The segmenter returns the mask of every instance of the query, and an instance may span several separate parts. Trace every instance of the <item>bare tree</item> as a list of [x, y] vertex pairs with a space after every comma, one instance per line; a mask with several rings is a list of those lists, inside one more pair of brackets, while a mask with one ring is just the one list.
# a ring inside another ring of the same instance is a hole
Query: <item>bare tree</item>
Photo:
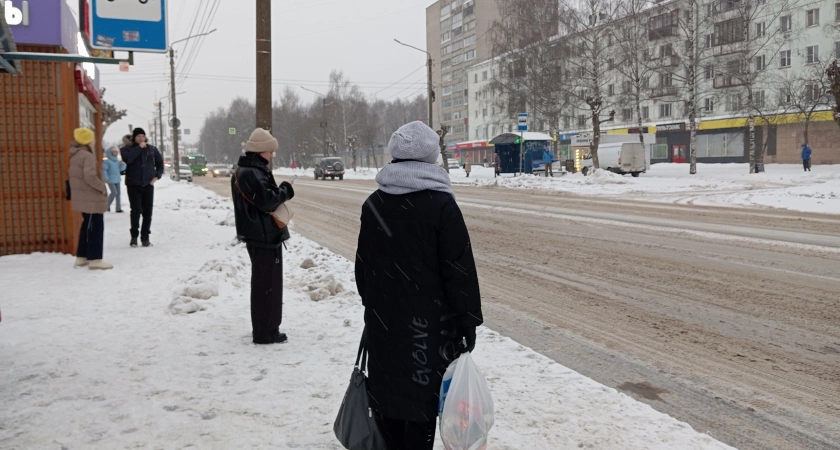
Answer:
[[826, 70], [826, 76], [829, 83], [830, 90], [830, 94], [833, 98], [835, 105], [833, 109], [835, 122], [840, 126], [840, 67], [837, 60], [835, 59]]
[[790, 111], [797, 113], [800, 121], [804, 126], [804, 143], [809, 144], [809, 129], [814, 113], [819, 111], [830, 110], [834, 99], [832, 95], [833, 91], [829, 77], [830, 67], [828, 55], [824, 58], [820, 58], [819, 61], [806, 66], [800, 71], [782, 80], [780, 84], [780, 103]]
[[104, 97], [106, 92], [106, 88], [100, 88], [100, 97], [102, 100], [101, 108], [102, 130], [103, 137], [109, 126], [123, 118], [127, 115], [127, 110], [120, 110], [114, 105], [104, 100]]

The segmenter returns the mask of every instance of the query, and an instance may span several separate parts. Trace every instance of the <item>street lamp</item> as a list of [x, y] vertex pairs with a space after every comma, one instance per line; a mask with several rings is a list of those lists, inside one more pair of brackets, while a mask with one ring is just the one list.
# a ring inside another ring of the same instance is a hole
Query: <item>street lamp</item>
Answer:
[[174, 44], [186, 41], [194, 38], [208, 35], [216, 31], [216, 28], [208, 32], [194, 35], [172, 42], [169, 49], [170, 66], [171, 100], [173, 123], [173, 153], [175, 176], [175, 181], [180, 181], [180, 171], [178, 141], [178, 128], [180, 125], [177, 115], [177, 107], [176, 100], [174, 66]]
[[303, 86], [299, 86], [304, 90], [316, 94], [322, 98], [322, 120], [320, 126], [323, 131], [323, 137], [325, 148], [325, 156], [329, 155], [329, 145], [326, 137], [327, 129], [326, 131], [327, 126], [325, 109], [327, 105], [326, 101], [327, 97], [323, 94], [307, 88]]
[[[164, 142], [163, 144], [164, 131], [162, 119], [162, 100], [165, 99], [170, 98], [170, 95], [166, 95], [158, 99], [158, 100], [155, 104], [158, 108], [159, 115], [159, 119], [158, 123], [160, 132], [159, 133], [159, 148], [162, 154], [164, 153]], [[176, 95], [184, 94], [186, 91], [176, 93]]]
[[401, 45], [423, 52], [427, 55], [427, 77], [428, 115], [428, 124], [430, 128], [434, 129], [433, 124], [432, 111], [434, 99], [434, 93], [432, 87], [432, 58], [429, 52], [413, 46], [403, 43], [395, 38], [394, 41]]

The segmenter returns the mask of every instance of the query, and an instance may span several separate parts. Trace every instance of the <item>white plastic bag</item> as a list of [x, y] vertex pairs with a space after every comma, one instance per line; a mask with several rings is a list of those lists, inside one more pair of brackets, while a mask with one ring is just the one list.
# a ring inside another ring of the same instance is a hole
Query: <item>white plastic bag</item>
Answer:
[[488, 434], [494, 423], [494, 408], [492, 398], [484, 377], [478, 369], [469, 353], [464, 353], [448, 367], [444, 375], [440, 393], [439, 412], [439, 421], [440, 435], [446, 450], [486, 450]]

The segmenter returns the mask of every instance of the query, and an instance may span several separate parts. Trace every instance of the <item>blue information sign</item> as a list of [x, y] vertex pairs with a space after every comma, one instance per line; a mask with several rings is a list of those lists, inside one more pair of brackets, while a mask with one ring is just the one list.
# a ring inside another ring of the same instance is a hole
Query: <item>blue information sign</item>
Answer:
[[519, 113], [518, 116], [518, 130], [521, 131], [527, 131], [528, 129], [528, 113]]
[[90, 43], [92, 48], [106, 50], [114, 50], [144, 52], [158, 52], [162, 53], [168, 51], [168, 36], [166, 0], [90, 0], [89, 16], [90, 22]]

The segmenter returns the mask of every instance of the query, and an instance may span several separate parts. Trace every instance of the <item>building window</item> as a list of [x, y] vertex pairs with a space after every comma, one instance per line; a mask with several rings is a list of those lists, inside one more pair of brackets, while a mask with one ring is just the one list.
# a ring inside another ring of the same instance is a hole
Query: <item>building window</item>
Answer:
[[475, 59], [476, 57], [476, 52], [475, 50], [471, 50], [465, 53], [465, 61], [469, 61]]
[[792, 28], [792, 18], [791, 14], [786, 16], [782, 16], [780, 19], [780, 28], [783, 33], [791, 32]]
[[643, 106], [641, 109], [643, 118], [646, 120], [648, 120], [650, 119], [649, 108], [648, 106]]
[[577, 77], [580, 78], [584, 78], [585, 76], [585, 68], [582, 66], [581, 66], [577, 68]]
[[669, 57], [673, 55], [673, 48], [672, 44], [668, 43], [670, 44], [663, 45], [659, 47], [659, 54], [660, 58], [662, 58]]
[[624, 80], [622, 84], [622, 91], [623, 93], [628, 94], [632, 92], [633, 90], [633, 84], [631, 80]]
[[737, 42], [743, 41], [745, 37], [744, 34], [744, 27], [745, 25], [743, 19], [737, 18], [714, 24], [715, 36], [715, 40], [714, 45], [717, 46], [725, 45]]
[[485, 117], [487, 116], [487, 112], [488, 112], [487, 108], [484, 108], [482, 112], [482, 116]]
[[815, 9], [811, 9], [806, 11], [807, 26], [810, 27], [819, 26], [819, 9], [817, 8]]
[[480, 93], [481, 92], [477, 91], [475, 93], [475, 99], [478, 100], [480, 99]]
[[705, 98], [704, 101], [703, 108], [703, 112], [710, 113], [714, 112], [714, 100], [710, 98]]
[[726, 111], [737, 111], [741, 109], [741, 98], [739, 94], [731, 94], [726, 97]]
[[669, 73], [661, 73], [659, 79], [660, 77], [660, 87], [672, 87], [673, 85], [673, 74]]
[[713, 45], [714, 40], [712, 34], [708, 34], [704, 36], [704, 48], [711, 48]]
[[766, 67], [766, 57], [765, 55], [761, 55], [754, 58], [755, 62], [755, 70], [757, 71], [761, 71], [765, 69]]
[[835, 44], [835, 58], [840, 59], [840, 41], [836, 41]]
[[806, 59], [808, 64], [815, 63], [819, 63], [819, 48], [818, 44], [813, 46], [808, 46], [806, 49]]
[[659, 118], [666, 118], [671, 117], [671, 104], [669, 103], [663, 103], [659, 105]]
[[476, 73], [474, 77], [474, 82], [476, 82], [477, 84], [478, 80], [478, 74]]
[[612, 84], [608, 85], [608, 95], [612, 96], [615, 95], [615, 91], [614, 86], [615, 85]]
[[580, 127], [584, 127], [586, 124], [586, 115], [578, 115], [577, 118], [577, 126]]
[[780, 67], [782, 68], [786, 68], [791, 66], [791, 51], [789, 50], [784, 50], [780, 52]]
[[706, 80], [714, 78], [714, 66], [710, 65], [706, 65], [704, 69], [704, 76]]
[[809, 103], [819, 103], [823, 95], [822, 90], [820, 84], [816, 83], [808, 83], [805, 87], [805, 101]]
[[836, 21], [840, 22], [840, 3], [836, 3], [835, 6], [835, 21]]
[[622, 121], [627, 122], [629, 122], [632, 118], [632, 109], [628, 108], [624, 108], [623, 110], [622, 108]]
[[790, 104], [792, 100], [792, 96], [789, 90], [784, 90], [779, 93], [779, 105], [782, 106], [788, 105]]
[[488, 78], [488, 73], [487, 71], [483, 71], [482, 74], [482, 80], [487, 80]]
[[764, 22], [758, 22], [754, 24], [755, 26], [755, 36], [756, 38], [765, 37], [766, 35], [766, 23]]
[[479, 116], [479, 112], [476, 108], [475, 113], [475, 118], [478, 118]]
[[753, 102], [756, 108], [764, 108], [766, 103], [766, 97], [765, 92], [764, 90], [760, 90], [753, 93]]

